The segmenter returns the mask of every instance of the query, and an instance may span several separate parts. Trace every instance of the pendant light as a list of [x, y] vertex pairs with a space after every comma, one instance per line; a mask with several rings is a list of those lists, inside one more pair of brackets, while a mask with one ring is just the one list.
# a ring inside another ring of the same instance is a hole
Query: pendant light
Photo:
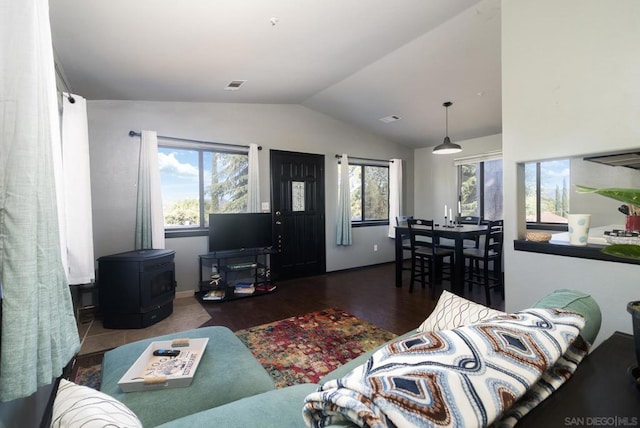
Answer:
[[462, 150], [461, 146], [457, 144], [451, 142], [448, 133], [448, 109], [453, 103], [449, 101], [444, 103], [443, 103], [446, 113], [446, 130], [445, 137], [443, 143], [433, 148], [433, 154], [449, 154], [461, 152]]

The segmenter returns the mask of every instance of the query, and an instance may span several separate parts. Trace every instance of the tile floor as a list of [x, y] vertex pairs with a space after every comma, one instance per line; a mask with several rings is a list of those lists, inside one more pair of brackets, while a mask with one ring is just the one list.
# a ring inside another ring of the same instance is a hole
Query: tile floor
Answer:
[[78, 327], [81, 341], [80, 355], [110, 349], [124, 344], [143, 339], [196, 328], [209, 320], [210, 316], [194, 296], [175, 298], [173, 312], [169, 317], [149, 327], [140, 329], [107, 329], [103, 327], [100, 319], [89, 319], [80, 323]]

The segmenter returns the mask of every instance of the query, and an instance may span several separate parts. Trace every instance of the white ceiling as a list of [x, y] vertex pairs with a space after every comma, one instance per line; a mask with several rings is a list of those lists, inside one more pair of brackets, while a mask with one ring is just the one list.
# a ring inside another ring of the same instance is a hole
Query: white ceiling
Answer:
[[[50, 0], [52, 34], [57, 60], [72, 91], [89, 99], [253, 103], [289, 103], [300, 104], [405, 145], [415, 147], [433, 146], [441, 143], [445, 132], [445, 100], [454, 102], [449, 109], [449, 135], [454, 142], [501, 132], [500, 0], [118, 0], [100, 1]], [[247, 80], [238, 91], [223, 90], [231, 80]], [[386, 124], [378, 119], [391, 115], [401, 116], [400, 120]]]

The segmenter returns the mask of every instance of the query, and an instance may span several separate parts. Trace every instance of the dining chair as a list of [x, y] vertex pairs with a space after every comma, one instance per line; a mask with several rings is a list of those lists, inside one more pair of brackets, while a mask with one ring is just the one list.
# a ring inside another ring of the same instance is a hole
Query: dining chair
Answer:
[[396, 226], [401, 227], [407, 227], [407, 222], [409, 219], [413, 219], [413, 216], [396, 216]]
[[[428, 282], [431, 289], [432, 297], [435, 297], [435, 285], [439, 285], [443, 279], [451, 279], [452, 271], [452, 267], [454, 263], [454, 251], [450, 249], [439, 247], [438, 240], [434, 232], [434, 221], [421, 219], [408, 219], [407, 222], [409, 229], [411, 252], [411, 277], [410, 281], [409, 292], [412, 292], [416, 278], [419, 278], [423, 289]], [[448, 277], [444, 276], [444, 270], [448, 270]], [[445, 266], [445, 259], [448, 259], [449, 265]]]
[[[481, 217], [477, 216], [468, 216], [458, 216], [456, 219], [457, 224], [468, 225], [472, 225], [479, 226], [482, 221]], [[481, 240], [479, 235], [471, 239], [463, 239], [463, 249], [474, 248], [479, 248]], [[474, 267], [472, 262], [469, 263], [469, 266], [467, 266], [467, 262], [465, 259], [465, 269], [468, 269], [468, 271], [473, 271]]]
[[[456, 223], [464, 225], [475, 225], [477, 226], [481, 224], [481, 217], [477, 216], [458, 216], [456, 219]], [[465, 239], [463, 242], [463, 248], [479, 248], [479, 244], [480, 240], [478, 236], [474, 239]]]
[[[413, 219], [413, 216], [396, 216], [396, 227], [408, 227], [407, 222], [409, 219]], [[411, 251], [411, 246], [409, 237], [402, 235], [402, 248], [404, 253], [404, 250]], [[404, 262], [404, 255], [403, 257], [402, 270], [411, 270], [411, 267], [405, 267]]]
[[[484, 286], [487, 306], [491, 304], [490, 291], [493, 288], [497, 288], [501, 291], [502, 299], [504, 299], [504, 281], [502, 269], [503, 229], [503, 220], [496, 220], [494, 221], [488, 221], [487, 229], [482, 236], [484, 240], [483, 244], [478, 248], [468, 248], [463, 250], [465, 261], [469, 259], [469, 274], [467, 279], [470, 291], [474, 284]], [[493, 269], [489, 270], [491, 262]], [[482, 261], [482, 267], [479, 266]]]

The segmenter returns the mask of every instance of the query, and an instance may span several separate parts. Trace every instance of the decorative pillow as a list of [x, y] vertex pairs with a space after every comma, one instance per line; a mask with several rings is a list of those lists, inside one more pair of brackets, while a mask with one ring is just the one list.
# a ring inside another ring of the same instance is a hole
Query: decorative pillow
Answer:
[[65, 427], [81, 427], [85, 428], [96, 427], [142, 427], [141, 423], [135, 414], [121, 402], [99, 391], [61, 379], [54, 402], [51, 426], [52, 428]]
[[417, 329], [418, 332], [448, 330], [474, 323], [497, 316], [504, 315], [505, 313], [485, 306], [463, 298], [444, 289], [433, 311], [429, 316]]

